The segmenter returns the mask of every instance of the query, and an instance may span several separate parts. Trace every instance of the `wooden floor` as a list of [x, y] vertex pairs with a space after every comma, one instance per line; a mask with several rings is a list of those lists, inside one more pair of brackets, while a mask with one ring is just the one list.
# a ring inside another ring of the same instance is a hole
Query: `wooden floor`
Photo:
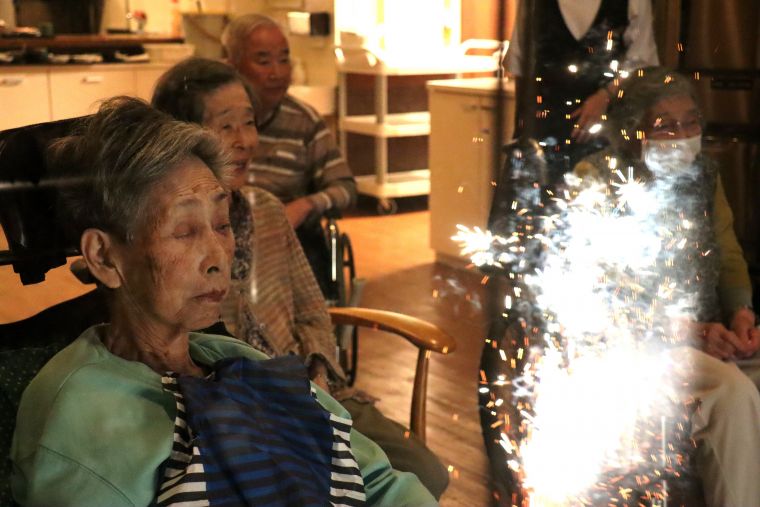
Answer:
[[[359, 275], [367, 280], [361, 302], [363, 306], [399, 311], [428, 320], [441, 326], [456, 338], [459, 349], [447, 356], [432, 357], [428, 390], [428, 444], [450, 469], [451, 484], [441, 500], [443, 507], [476, 507], [488, 505], [487, 464], [478, 421], [476, 389], [479, 357], [486, 325], [480, 311], [484, 293], [477, 274], [436, 264], [428, 243], [429, 214], [421, 201], [401, 202], [401, 211], [394, 216], [380, 217], [361, 212], [340, 221], [342, 230], [349, 233], [353, 243]], [[360, 368], [357, 386], [380, 398], [380, 409], [390, 417], [408, 424], [412, 377], [416, 353], [414, 348], [402, 340], [380, 332], [367, 331], [363, 334], [360, 343]], [[14, 321], [33, 314], [53, 304], [73, 297], [88, 290], [75, 280], [65, 266], [52, 271], [43, 285], [22, 287], [9, 267], [0, 267], [0, 323]], [[5, 247], [4, 238], [0, 238], [0, 249]]]
[[[487, 462], [481, 436], [477, 407], [477, 382], [480, 354], [486, 326], [481, 311], [485, 294], [477, 274], [434, 263], [434, 253], [429, 247], [429, 213], [425, 211], [405, 211], [393, 216], [380, 217], [368, 215], [346, 218], [341, 221], [341, 230], [348, 232], [354, 245], [358, 274], [368, 280], [360, 303], [365, 306], [398, 311], [428, 320], [442, 327], [457, 339], [458, 349], [448, 356], [434, 355], [431, 359], [427, 414], [428, 444], [450, 470], [450, 486], [440, 501], [443, 507], [476, 507], [489, 505]], [[385, 414], [399, 421], [408, 422], [412, 378], [416, 351], [402, 340], [383, 333], [364, 333], [360, 342], [360, 366], [357, 386], [381, 398], [380, 407]], [[387, 380], [404, 379], [402, 383]]]

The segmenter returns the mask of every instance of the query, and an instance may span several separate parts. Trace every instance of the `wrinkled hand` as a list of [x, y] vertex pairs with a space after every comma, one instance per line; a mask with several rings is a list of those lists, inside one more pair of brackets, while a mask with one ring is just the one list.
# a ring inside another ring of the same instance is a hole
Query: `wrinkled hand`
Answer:
[[744, 344], [744, 348], [740, 357], [748, 357], [754, 355], [760, 348], [760, 331], [755, 327], [756, 323], [754, 312], [748, 308], [741, 308], [734, 313], [730, 325], [731, 330], [735, 333], [739, 340]]
[[288, 221], [294, 229], [298, 228], [314, 209], [314, 206], [310, 199], [302, 197], [291, 202], [285, 205], [285, 213]]
[[571, 115], [577, 125], [571, 133], [571, 138], [576, 141], [582, 143], [588, 142], [593, 136], [588, 130], [593, 124], [601, 122], [602, 115], [606, 113], [610, 100], [610, 98], [605, 89], [601, 89], [589, 96], [581, 105], [581, 107], [574, 111]]
[[315, 357], [312, 362], [309, 368], [309, 374], [310, 380], [321, 388], [326, 392], [330, 393], [330, 388], [328, 382], [328, 369], [324, 361], [317, 357]]
[[746, 342], [742, 340], [733, 332], [727, 329], [723, 324], [717, 323], [699, 323], [696, 330], [701, 333], [703, 350], [708, 354], [722, 360], [733, 359], [739, 357], [744, 357], [748, 350]]

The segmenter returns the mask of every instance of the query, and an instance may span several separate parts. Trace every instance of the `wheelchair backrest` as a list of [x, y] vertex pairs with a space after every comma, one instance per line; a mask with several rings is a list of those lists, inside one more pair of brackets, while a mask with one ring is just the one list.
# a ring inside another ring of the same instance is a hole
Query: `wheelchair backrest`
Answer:
[[0, 132], [0, 221], [10, 249], [0, 253], [0, 264], [11, 264], [20, 277], [23, 284], [39, 283], [44, 280], [46, 271], [66, 263], [66, 255], [75, 255], [77, 246], [68, 242], [57, 218], [56, 204], [57, 200], [56, 175], [47, 167], [46, 150], [53, 140], [68, 135], [79, 118], [75, 118], [17, 128]]

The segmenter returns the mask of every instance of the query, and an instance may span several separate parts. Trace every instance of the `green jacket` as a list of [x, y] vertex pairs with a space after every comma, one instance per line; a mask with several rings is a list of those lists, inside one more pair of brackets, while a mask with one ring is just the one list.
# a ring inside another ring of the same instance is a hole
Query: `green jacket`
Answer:
[[[173, 396], [162, 389], [161, 376], [142, 363], [125, 360], [110, 353], [100, 341], [108, 325], [91, 327], [48, 363], [26, 389], [21, 400], [11, 454], [13, 462], [12, 488], [15, 499], [24, 506], [99, 507], [146, 506], [153, 500], [157, 488], [159, 467], [170, 454], [174, 427], [175, 403]], [[383, 451], [372, 441], [352, 429], [351, 446], [365, 482], [368, 505], [389, 506], [430, 506], [438, 504], [413, 474], [399, 472], [392, 469]], [[190, 333], [190, 353], [193, 359], [208, 365], [224, 357], [247, 357], [254, 360], [266, 360], [266, 356], [240, 341], [224, 337]], [[341, 417], [350, 417], [340, 404], [317, 387], [317, 398], [324, 408]]]

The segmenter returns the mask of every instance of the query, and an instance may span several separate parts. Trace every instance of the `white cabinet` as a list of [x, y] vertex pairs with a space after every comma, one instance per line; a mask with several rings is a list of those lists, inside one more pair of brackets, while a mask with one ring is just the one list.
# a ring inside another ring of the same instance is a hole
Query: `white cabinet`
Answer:
[[137, 96], [149, 102], [157, 79], [172, 65], [151, 63], [147, 64], [112, 64], [73, 66], [36, 66], [0, 68], [0, 130], [36, 123], [85, 115], [94, 112], [101, 100], [118, 95]]
[[0, 70], [0, 130], [3, 130], [50, 120], [51, 116], [50, 100], [48, 90], [48, 74], [45, 68], [33, 67], [16, 67], [5, 70]]
[[[431, 223], [430, 242], [439, 260], [459, 264], [465, 259], [460, 255], [458, 246], [450, 237], [457, 233], [456, 225], [485, 228], [489, 213], [497, 168], [493, 163], [493, 140], [497, 108], [496, 87], [498, 83], [495, 78], [432, 81], [428, 83], [431, 124], [430, 131], [429, 154], [431, 189], [429, 202]], [[506, 81], [503, 114], [503, 135], [502, 144], [512, 138], [515, 105], [513, 84]]]
[[142, 68], [142, 67], [135, 69], [135, 96], [144, 100], [150, 102], [158, 79], [172, 66], [170, 65], [151, 65], [151, 66]]
[[100, 100], [119, 95], [136, 95], [135, 73], [133, 69], [128, 69], [99, 66], [93, 66], [84, 70], [65, 68], [50, 73], [50, 87], [52, 110], [52, 120], [56, 120], [74, 117], [92, 113], [96, 111]]

